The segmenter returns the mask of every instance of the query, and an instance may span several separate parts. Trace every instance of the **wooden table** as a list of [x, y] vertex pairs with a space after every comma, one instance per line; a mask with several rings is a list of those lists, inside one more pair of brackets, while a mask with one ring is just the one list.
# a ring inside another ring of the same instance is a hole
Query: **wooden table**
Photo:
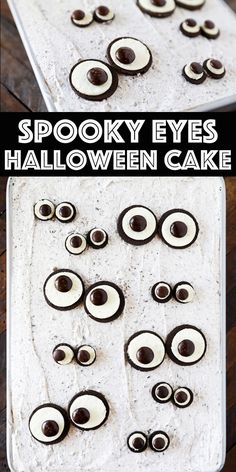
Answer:
[[[225, 178], [227, 191], [227, 459], [223, 472], [235, 472], [236, 468], [236, 308], [236, 209], [236, 177]], [[9, 471], [7, 464], [5, 449], [5, 431], [6, 427], [5, 412], [5, 405], [6, 399], [5, 390], [6, 356], [5, 352], [6, 342], [6, 321], [5, 317], [6, 311], [6, 305], [5, 301], [6, 291], [5, 287], [6, 271], [5, 263], [6, 259], [6, 242], [5, 244], [6, 229], [5, 222], [6, 218], [5, 193], [6, 179], [2, 177], [0, 179], [0, 472]]]
[[[16, 112], [38, 111], [39, 112], [46, 111], [46, 107], [30, 64], [20, 38], [7, 4], [7, 0], [1, 0], [2, 25], [1, 44], [1, 111]], [[222, 111], [229, 111], [236, 110], [236, 104], [220, 109]], [[229, 3], [236, 13], [236, 0], [224, 0]]]

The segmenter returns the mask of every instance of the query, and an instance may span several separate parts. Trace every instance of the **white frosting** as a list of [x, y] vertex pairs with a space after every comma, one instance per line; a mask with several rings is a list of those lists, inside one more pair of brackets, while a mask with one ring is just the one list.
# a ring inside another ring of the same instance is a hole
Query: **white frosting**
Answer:
[[[122, 228], [125, 234], [130, 238], [137, 241], [142, 241], [151, 237], [156, 230], [157, 225], [156, 220], [152, 212], [147, 208], [139, 206], [135, 206], [135, 207], [128, 210], [124, 215], [122, 221]], [[147, 223], [146, 228], [142, 231], [138, 232], [133, 230], [130, 225], [130, 221], [132, 217], [137, 216], [135, 215], [142, 216], [146, 219]]]
[[187, 64], [184, 69], [185, 70], [185, 74], [192, 79], [197, 80], [198, 80], [202, 78], [204, 74], [204, 72], [203, 72], [199, 74], [194, 73], [192, 69], [191, 68], [191, 64]]
[[[170, 293], [170, 286], [166, 283], [160, 282], [160, 284], [159, 282], [155, 288], [155, 296], [159, 299], [163, 299], [163, 300], [169, 297]], [[168, 290], [168, 294], [165, 296], [161, 297], [157, 292], [157, 291], [159, 287], [166, 287]]]
[[[146, 45], [137, 39], [131, 38], [121, 38], [113, 43], [110, 49], [110, 55], [112, 60], [115, 65], [119, 67], [128, 71], [137, 71], [145, 68], [148, 64], [151, 58], [150, 53]], [[134, 61], [130, 64], [124, 64], [119, 61], [116, 56], [117, 49], [124, 47], [130, 48], [135, 52], [135, 57]]]
[[216, 35], [219, 33], [219, 30], [217, 26], [216, 26], [213, 28], [207, 28], [204, 23], [201, 27], [203, 31], [205, 31], [207, 34], [215, 36]]
[[183, 29], [187, 32], [192, 33], [196, 33], [200, 32], [200, 27], [197, 23], [195, 26], [189, 26], [187, 22], [187, 20], [182, 23], [182, 25]]
[[130, 436], [128, 440], [128, 445], [129, 443], [130, 448], [136, 451], [137, 451], [139, 450], [135, 448], [133, 444], [134, 440], [140, 438], [142, 438], [144, 441], [146, 446], [147, 442], [147, 439], [145, 435], [140, 432], [136, 432], [138, 433], [134, 433], [131, 435]]
[[[70, 203], [66, 202], [61, 202], [63, 203], [58, 204], [56, 208], [55, 213], [56, 216], [60, 221], [65, 222], [71, 219], [73, 214], [74, 214], [74, 208]], [[66, 217], [63, 217], [60, 213], [60, 209], [65, 206], [68, 207], [71, 209], [71, 213], [70, 216]]]
[[92, 23], [93, 20], [93, 16], [91, 12], [84, 12], [85, 14], [84, 18], [80, 20], [77, 20], [73, 18], [72, 17], [72, 21], [75, 25], [80, 26], [86, 26]]
[[179, 290], [184, 289], [188, 291], [188, 296], [185, 300], [181, 300], [181, 303], [188, 303], [193, 301], [195, 294], [193, 287], [189, 284], [180, 283], [182, 284], [178, 284], [177, 288], [176, 293], [177, 294]]
[[[37, 410], [32, 416], [29, 424], [30, 430], [35, 439], [48, 443], [55, 441], [60, 438], [64, 430], [65, 425], [65, 421], [63, 416], [61, 412], [57, 409], [53, 407], [43, 406]], [[45, 436], [42, 431], [42, 427], [43, 423], [50, 420], [56, 422], [59, 428], [57, 435], [50, 437]]]
[[[171, 349], [175, 357], [180, 361], [186, 364], [194, 362], [198, 362], [201, 358], [204, 352], [206, 347], [205, 340], [202, 335], [199, 331], [192, 328], [185, 328], [177, 332], [172, 341], [171, 345]], [[192, 355], [188, 356], [183, 356], [178, 352], [178, 347], [181, 342], [186, 339], [191, 341], [195, 344], [195, 349]]]
[[[79, 233], [71, 233], [66, 239], [65, 245], [69, 252], [75, 255], [78, 255], [85, 251], [85, 250], [87, 246], [86, 238], [82, 235]], [[79, 236], [81, 238], [82, 242], [82, 244], [78, 247], [73, 247], [70, 243], [71, 239], [75, 236]]]
[[[170, 385], [164, 382], [163, 383], [159, 383], [155, 390], [155, 394], [159, 401], [167, 402], [167, 400], [169, 400], [171, 398], [173, 391]], [[158, 389], [163, 386], [168, 390], [168, 395], [164, 398], [158, 396]]]
[[64, 359], [60, 361], [56, 361], [58, 364], [63, 365], [67, 365], [71, 363], [74, 357], [74, 354], [73, 349], [66, 345], [60, 345], [56, 347], [56, 350], [61, 350], [65, 353], [65, 357]]
[[[190, 215], [186, 214], [187, 213], [177, 211], [170, 214], [166, 217], [162, 224], [161, 228], [161, 232], [166, 242], [171, 245], [180, 248], [185, 246], [191, 243], [196, 235], [197, 230], [195, 222]], [[171, 232], [171, 227], [173, 223], [178, 221], [185, 223], [187, 227], [187, 232], [185, 236], [178, 238], [174, 236]]]
[[[107, 237], [106, 233], [103, 229], [99, 228], [94, 228], [90, 233], [90, 239], [92, 240], [92, 244], [96, 246], [100, 246], [103, 245]], [[92, 239], [93, 234], [98, 230], [103, 233], [103, 235], [104, 239], [102, 240], [103, 241], [97, 242]]]
[[[49, 220], [53, 217], [55, 209], [55, 208], [54, 204], [50, 201], [46, 199], [42, 199], [37, 202], [34, 207], [34, 211], [37, 218], [44, 221]], [[40, 212], [39, 210], [42, 205], [44, 205], [45, 204], [51, 207], [51, 213], [47, 216], [43, 216]]]
[[176, 5], [175, 4], [174, 0], [166, 0], [166, 1], [165, 5], [161, 6], [154, 5], [151, 1], [152, 0], [138, 0], [139, 5], [144, 9], [145, 9], [154, 13], [167, 13], [175, 10]]
[[154, 441], [156, 440], [154, 439], [161, 438], [163, 439], [165, 443], [162, 449], [155, 449], [160, 452], [165, 450], [168, 444], [168, 440], [165, 434], [159, 433], [155, 435], [152, 438], [152, 445], [155, 450]]
[[[188, 405], [191, 399], [191, 396], [189, 390], [185, 388], [181, 387], [182, 388], [178, 388], [174, 393], [174, 398], [175, 404], [182, 406], [184, 406]], [[185, 393], [187, 396], [186, 400], [185, 402], [181, 402], [181, 403], [177, 401], [176, 396], [180, 391]]]
[[198, 6], [202, 6], [205, 2], [207, 0], [178, 0], [178, 4], [181, 5], [185, 6], [183, 5], [192, 6], [190, 7], [194, 6], [196, 7]]
[[224, 66], [219, 69], [214, 68], [211, 64], [211, 60], [210, 58], [207, 62], [207, 64], [206, 64], [208, 69], [210, 69], [208, 70], [216, 75], [222, 75], [220, 74], [224, 73], [225, 69]]
[[[61, 271], [51, 275], [46, 284], [45, 289], [45, 294], [50, 303], [57, 307], [65, 308], [70, 306], [77, 302], [81, 298], [83, 291], [83, 286], [80, 277], [74, 273]], [[65, 276], [70, 278], [72, 282], [72, 288], [67, 292], [61, 292], [56, 289], [55, 284], [56, 279], [60, 276]]]
[[80, 347], [79, 350], [86, 350], [90, 355], [90, 359], [86, 362], [84, 362], [80, 363], [86, 366], [91, 365], [94, 361], [96, 357], [96, 353], [94, 349], [93, 347], [92, 349], [92, 347], [88, 345], [84, 345]]
[[[128, 356], [133, 363], [138, 367], [145, 369], [149, 369], [158, 367], [162, 362], [164, 358], [165, 354], [165, 349], [163, 341], [157, 336], [153, 333], [148, 332], [144, 332], [136, 336], [128, 342], [127, 352]], [[147, 347], [151, 349], [154, 353], [154, 357], [152, 361], [147, 364], [143, 364], [139, 362], [136, 356], [137, 352], [141, 347]]]
[[[80, 93], [91, 96], [98, 96], [103, 94], [107, 92], [111, 87], [113, 82], [111, 70], [104, 64], [99, 61], [95, 60], [85, 60], [85, 61], [78, 63], [72, 72], [71, 77], [71, 82], [74, 88]], [[87, 77], [88, 72], [93, 68], [102, 68], [106, 72], [108, 79], [104, 84], [99, 85], [95, 85], [90, 82]]]
[[94, 395], [89, 394], [85, 394], [77, 397], [73, 402], [70, 407], [69, 413], [72, 421], [76, 426], [76, 424], [73, 420], [72, 416], [74, 411], [80, 408], [84, 408], [88, 410], [90, 414], [90, 417], [87, 423], [80, 425], [82, 429], [90, 429], [99, 427], [104, 421], [107, 414], [107, 409], [103, 401], [98, 397]]
[[99, 14], [97, 8], [96, 10], [96, 16], [100, 19], [105, 22], [106, 21], [110, 21], [114, 18], [114, 14], [112, 10], [111, 9], [107, 15], [101, 15]]
[[[108, 285], [102, 284], [97, 286], [91, 291], [87, 295], [85, 301], [86, 306], [90, 314], [97, 319], [104, 320], [108, 319], [114, 315], [118, 310], [120, 306], [120, 296], [115, 287]], [[105, 304], [101, 305], [94, 305], [90, 300], [90, 296], [94, 290], [98, 289], [102, 289], [106, 292], [107, 296], [107, 300]]]

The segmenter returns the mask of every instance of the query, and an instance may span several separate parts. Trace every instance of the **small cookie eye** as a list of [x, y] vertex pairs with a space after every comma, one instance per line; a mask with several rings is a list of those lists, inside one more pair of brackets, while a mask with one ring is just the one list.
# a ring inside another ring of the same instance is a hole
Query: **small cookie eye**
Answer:
[[35, 204], [34, 209], [35, 216], [39, 219], [43, 221], [46, 221], [52, 219], [54, 215], [55, 210], [55, 206], [54, 205], [51, 201], [46, 199], [41, 199], [43, 200], [40, 200]]
[[62, 311], [67, 310], [73, 309], [81, 302], [83, 295], [84, 291], [84, 287], [83, 282], [79, 275], [72, 271], [67, 269], [62, 269], [54, 272], [49, 275], [44, 284], [43, 290], [45, 299], [49, 306]]
[[87, 291], [84, 304], [86, 313], [93, 319], [100, 322], [107, 322], [112, 321], [119, 317], [123, 311], [125, 305], [125, 301], [123, 293], [120, 288], [116, 285], [110, 282], [104, 281], [93, 284]]
[[169, 447], [170, 441], [169, 437], [165, 432], [161, 431], [155, 431], [157, 432], [153, 432], [149, 437], [149, 444], [151, 449], [156, 452], [163, 452]]
[[91, 12], [87, 12], [86, 14], [83, 10], [76, 10], [72, 13], [71, 18], [71, 20], [74, 25], [80, 27], [86, 27], [90, 25], [93, 21], [93, 16]]
[[175, 209], [177, 210], [171, 210], [163, 214], [159, 222], [159, 232], [160, 236], [165, 243], [169, 246], [173, 248], [180, 249], [186, 248], [193, 244], [197, 238], [199, 230], [198, 224], [196, 220], [192, 214], [184, 210]]
[[107, 419], [109, 415], [109, 406], [105, 398], [102, 394], [92, 390], [88, 390], [80, 393], [75, 396], [71, 401], [69, 405], [68, 411], [71, 422], [78, 428], [82, 430], [93, 430], [97, 429], [103, 425]]
[[193, 84], [199, 84], [203, 83], [206, 79], [206, 74], [201, 64], [197, 62], [192, 62], [187, 64], [186, 64], [183, 69], [182, 73], [185, 79], [189, 82]]
[[185, 36], [190, 37], [195, 37], [199, 35], [201, 30], [200, 27], [194, 19], [190, 18], [189, 18], [185, 20], [180, 24], [180, 30]]
[[100, 6], [96, 8], [94, 12], [94, 20], [101, 23], [108, 22], [112, 21], [113, 20], [115, 16], [112, 10], [110, 9], [106, 6]]
[[68, 344], [62, 343], [56, 346], [53, 351], [53, 358], [55, 362], [61, 365], [67, 365], [71, 363], [74, 357], [74, 351], [72, 347]]
[[169, 301], [172, 297], [172, 289], [170, 285], [167, 283], [162, 281], [157, 283], [152, 287], [152, 295], [153, 299], [159, 303], [165, 303]]
[[152, 64], [152, 55], [150, 49], [142, 42], [135, 38], [127, 37], [123, 37], [116, 39], [109, 44], [107, 51], [107, 56], [110, 63], [119, 73], [129, 75], [136, 75], [140, 73], [144, 73], [148, 71]]
[[180, 365], [192, 365], [198, 363], [202, 358], [205, 354], [207, 345], [205, 337], [201, 331], [195, 327], [190, 325], [183, 325], [178, 327], [171, 331], [167, 337], [166, 342], [166, 347], [167, 353], [172, 360], [176, 363]]
[[155, 401], [156, 401], [159, 403], [166, 403], [171, 399], [173, 394], [173, 390], [171, 386], [168, 383], [164, 382], [160, 382], [155, 385], [154, 386], [152, 390], [152, 395]]
[[96, 358], [96, 353], [95, 349], [91, 346], [87, 345], [83, 345], [79, 347], [76, 354], [76, 359], [79, 365], [80, 364], [82, 366], [90, 366], [95, 362]]
[[204, 4], [206, 0], [195, 0], [194, 2], [191, 0], [175, 0], [176, 5], [177, 5], [183, 8], [190, 10], [196, 10], [201, 8]]
[[193, 301], [195, 294], [195, 292], [192, 285], [187, 282], [179, 282], [179, 283], [175, 285], [174, 290], [173, 289], [175, 299], [180, 303], [185, 304]]
[[140, 10], [149, 15], [153, 17], [166, 17], [171, 15], [174, 11], [176, 7], [174, 0], [137, 0], [137, 5], [139, 6]]
[[179, 388], [175, 390], [173, 397], [173, 402], [177, 407], [181, 408], [185, 408], [189, 406], [190, 406], [193, 401], [193, 394], [191, 390], [189, 388], [185, 387], [179, 387]]
[[68, 252], [74, 255], [77, 255], [82, 254], [85, 250], [87, 246], [87, 244], [86, 240], [84, 236], [78, 233], [72, 233], [67, 237], [65, 242], [65, 246]]
[[34, 439], [41, 443], [46, 445], [50, 445], [58, 443], [63, 440], [68, 433], [69, 429], [69, 423], [67, 415], [65, 411], [60, 407], [56, 405], [52, 404], [44, 404], [34, 410], [29, 419], [29, 429]]
[[221, 61], [220, 61], [217, 59], [206, 59], [208, 60], [204, 61], [203, 66], [208, 75], [212, 78], [217, 79], [223, 78], [226, 72], [225, 68]]
[[218, 38], [220, 34], [220, 30], [219, 29], [215, 24], [214, 22], [210, 20], [206, 20], [201, 27], [201, 34], [205, 37], [209, 39], [216, 39]]
[[143, 432], [141, 432], [137, 431], [130, 434], [127, 440], [127, 443], [128, 447], [132, 452], [139, 453], [143, 452], [147, 447], [148, 442], [147, 437]]
[[70, 84], [75, 93], [82, 98], [93, 101], [100, 101], [108, 98], [116, 91], [118, 84], [118, 76], [115, 70], [108, 64], [99, 60], [88, 59], [86, 60], [82, 60], [75, 64], [70, 73]]
[[155, 216], [153, 212], [146, 207], [139, 205], [135, 205], [130, 207], [129, 207], [122, 211], [118, 218], [117, 225], [117, 229], [120, 236], [124, 241], [130, 244], [137, 245], [141, 245], [145, 244], [149, 242], [153, 239], [156, 234], [157, 230], [157, 221]]
[[105, 230], [101, 228], [94, 228], [88, 233], [87, 238], [88, 244], [95, 249], [100, 249], [105, 247], [108, 243], [108, 236]]
[[165, 355], [165, 347], [164, 343], [160, 337], [155, 333], [151, 331], [139, 331], [130, 337], [127, 343], [126, 348], [126, 353], [127, 359], [131, 366], [138, 370], [143, 371], [147, 371], [152, 370], [156, 368], [163, 362]]
[[71, 222], [75, 217], [76, 215], [76, 211], [75, 206], [68, 202], [63, 202], [58, 205], [57, 206], [55, 212], [56, 217], [60, 222], [67, 223]]

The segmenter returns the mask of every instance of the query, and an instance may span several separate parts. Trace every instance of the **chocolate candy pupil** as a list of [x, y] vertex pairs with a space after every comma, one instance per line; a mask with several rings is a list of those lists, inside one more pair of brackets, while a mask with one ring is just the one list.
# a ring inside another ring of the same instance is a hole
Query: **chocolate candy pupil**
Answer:
[[129, 223], [132, 230], [136, 232], [140, 232], [144, 230], [145, 230], [146, 226], [147, 226], [147, 222], [145, 218], [143, 216], [139, 215], [136, 215], [131, 218]]
[[98, 86], [102, 85], [106, 83], [108, 79], [108, 75], [107, 75], [106, 71], [101, 68], [97, 67], [90, 69], [87, 74], [87, 79], [88, 77], [89, 82], [96, 86]]
[[158, 450], [162, 450], [165, 446], [165, 440], [163, 438], [159, 437], [155, 439], [153, 443], [154, 448]]
[[137, 359], [141, 364], [146, 364], [144, 365], [151, 363], [154, 358], [154, 354], [152, 350], [148, 347], [142, 347], [137, 351], [136, 355]]
[[77, 21], [83, 20], [85, 16], [85, 13], [81, 10], [75, 10], [72, 15], [72, 18]]
[[175, 398], [178, 403], [184, 403], [186, 402], [188, 397], [187, 396], [186, 392], [182, 391], [180, 391], [176, 393]]
[[90, 414], [88, 410], [85, 408], [81, 407], [74, 411], [72, 417], [75, 423], [78, 424], [84, 424], [88, 422], [90, 418]]
[[165, 5], [166, 4], [166, 0], [151, 0], [153, 5], [158, 6], [160, 7]]
[[62, 206], [61, 208], [60, 206], [59, 212], [61, 217], [63, 218], [67, 218], [71, 216], [71, 208], [68, 206]]
[[221, 62], [218, 60], [212, 59], [211, 62], [212, 67], [214, 67], [216, 69], [221, 69], [223, 67]]
[[90, 299], [93, 304], [97, 306], [99, 306], [104, 305], [107, 301], [108, 297], [106, 291], [98, 288], [98, 289], [93, 290], [90, 296]]
[[52, 420], [47, 420], [49, 421], [45, 421], [42, 425], [42, 429], [41, 427], [43, 434], [47, 437], [53, 437], [57, 435], [59, 431], [59, 427], [57, 423], [56, 422]]
[[51, 213], [51, 208], [48, 204], [44, 204], [40, 206], [39, 211], [42, 216], [46, 217], [50, 215]]
[[120, 47], [116, 52], [116, 57], [120, 63], [121, 62], [123, 64], [130, 64], [134, 62], [136, 55], [135, 57], [135, 53], [132, 48], [126, 47]]
[[168, 387], [163, 386], [159, 386], [158, 388], [157, 386], [156, 392], [156, 396], [162, 399], [164, 399], [168, 396], [169, 392], [167, 388]]
[[181, 238], [185, 236], [187, 232], [187, 228], [186, 224], [180, 221], [175, 221], [171, 226], [170, 230], [172, 235], [177, 238]]
[[95, 243], [99, 243], [103, 242], [104, 238], [104, 233], [102, 231], [98, 230], [97, 230], [93, 232], [91, 237], [92, 239]]
[[55, 281], [55, 287], [58, 291], [63, 292], [67, 292], [71, 289], [73, 284], [72, 285], [72, 281], [69, 277], [62, 275], [58, 277], [57, 278]]
[[198, 62], [195, 62], [191, 63], [190, 67], [192, 71], [196, 74], [201, 74], [203, 72], [203, 68], [202, 68], [201, 64], [197, 63]]
[[210, 20], [206, 20], [204, 23], [205, 27], [209, 29], [214, 29], [215, 25], [214, 22], [213, 22]]
[[73, 248], [79, 248], [82, 244], [82, 239], [78, 236], [74, 236], [70, 239], [70, 243]]
[[194, 343], [190, 340], [188, 340], [186, 339], [179, 343], [178, 348], [179, 354], [185, 357], [191, 356], [194, 352], [195, 351], [195, 347]]
[[79, 362], [84, 363], [88, 362], [90, 359], [90, 355], [88, 351], [84, 349], [80, 349], [82, 350], [79, 350], [77, 357], [79, 361]]
[[195, 20], [193, 19], [187, 19], [186, 22], [187, 25], [191, 27], [195, 27], [197, 24]]
[[169, 294], [169, 290], [166, 286], [160, 285], [161, 286], [157, 286], [155, 292], [156, 296], [160, 298], [161, 299], [162, 299], [166, 298]]
[[143, 438], [139, 437], [135, 438], [133, 441], [133, 445], [134, 449], [139, 450], [143, 448], [145, 444], [145, 442]]
[[59, 362], [64, 360], [65, 358], [65, 353], [64, 351], [60, 349], [56, 349], [53, 354], [53, 357], [56, 362]]
[[99, 6], [97, 9], [98, 14], [102, 16], [106, 16], [108, 15], [110, 11], [108, 7], [104, 6]]
[[176, 292], [178, 293], [176, 294], [178, 299], [184, 301], [188, 298], [189, 294], [187, 290], [185, 289], [180, 289]]

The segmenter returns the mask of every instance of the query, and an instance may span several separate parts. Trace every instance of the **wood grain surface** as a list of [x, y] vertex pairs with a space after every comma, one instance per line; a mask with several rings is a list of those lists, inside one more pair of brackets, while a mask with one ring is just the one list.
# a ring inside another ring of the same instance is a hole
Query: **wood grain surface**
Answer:
[[[236, 468], [236, 309], [235, 311], [236, 303], [236, 177], [225, 178], [227, 195], [227, 457], [223, 472], [235, 472]], [[6, 356], [5, 352], [6, 342], [6, 290], [5, 286], [6, 276], [6, 215], [5, 196], [6, 178], [1, 177], [0, 180], [0, 472], [9, 471], [7, 464], [5, 448], [6, 442], [6, 420], [5, 416], [6, 396], [5, 391], [6, 383], [5, 379], [6, 371]]]
[[[1, 71], [0, 110], [10, 112], [46, 111], [46, 107], [27, 56], [7, 4], [7, 0], [1, 0]], [[236, 111], [236, 103], [220, 109], [219, 111]], [[236, 0], [225, 0], [233, 9], [236, 13]]]

